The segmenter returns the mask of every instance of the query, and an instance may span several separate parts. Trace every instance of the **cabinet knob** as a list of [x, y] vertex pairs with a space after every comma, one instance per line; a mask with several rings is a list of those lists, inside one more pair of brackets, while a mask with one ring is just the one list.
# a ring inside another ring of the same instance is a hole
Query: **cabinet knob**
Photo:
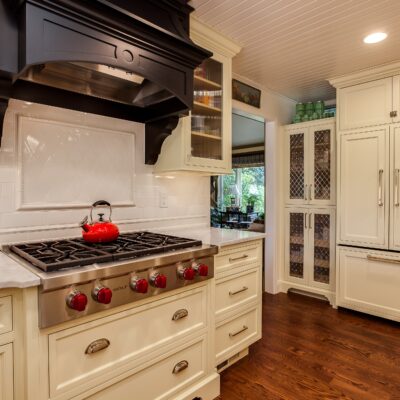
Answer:
[[396, 117], [397, 117], [397, 111], [391, 111], [390, 113], [390, 117], [393, 117], [391, 118]]

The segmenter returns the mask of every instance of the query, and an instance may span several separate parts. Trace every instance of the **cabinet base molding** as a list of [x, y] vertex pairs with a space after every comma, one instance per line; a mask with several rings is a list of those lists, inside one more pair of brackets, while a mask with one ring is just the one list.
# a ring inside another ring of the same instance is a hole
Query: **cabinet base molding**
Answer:
[[245, 357], [249, 354], [249, 349], [248, 347], [246, 348], [222, 362], [217, 366], [217, 370], [219, 374], [220, 373], [240, 360]]
[[333, 308], [337, 308], [336, 301], [336, 294], [332, 292], [325, 290], [317, 288], [311, 288], [311, 287], [294, 283], [285, 281], [278, 281], [278, 291], [281, 292], [286, 293], [289, 291], [295, 292], [304, 295], [321, 299], [327, 300]]
[[193, 400], [197, 399], [206, 400], [213, 400], [220, 395], [220, 377], [218, 373], [215, 373], [201, 381], [197, 384], [192, 386], [186, 391], [174, 397], [174, 400]]

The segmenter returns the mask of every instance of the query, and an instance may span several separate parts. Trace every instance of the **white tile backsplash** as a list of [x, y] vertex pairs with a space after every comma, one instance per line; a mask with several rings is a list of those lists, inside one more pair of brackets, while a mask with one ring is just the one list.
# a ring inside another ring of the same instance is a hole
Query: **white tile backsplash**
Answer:
[[[99, 199], [104, 199], [118, 205], [113, 208], [113, 219], [123, 230], [149, 229], [161, 227], [194, 226], [209, 226], [209, 177], [182, 175], [172, 177], [156, 177], [153, 173], [153, 167], [144, 164], [144, 125], [142, 124], [52, 107], [12, 100], [6, 114], [0, 158], [0, 243], [62, 237], [71, 237], [80, 235], [79, 221], [87, 214], [90, 203]], [[167, 196], [168, 208], [160, 208], [160, 192]]]

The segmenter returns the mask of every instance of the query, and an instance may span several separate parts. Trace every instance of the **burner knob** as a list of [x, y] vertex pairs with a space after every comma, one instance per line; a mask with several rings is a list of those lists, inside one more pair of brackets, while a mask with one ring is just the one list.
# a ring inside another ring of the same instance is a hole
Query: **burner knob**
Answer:
[[208, 269], [209, 269], [207, 265], [205, 264], [195, 264], [193, 267], [196, 272], [199, 276], [205, 277], [208, 276]]
[[191, 267], [187, 267], [179, 266], [177, 271], [178, 275], [179, 278], [185, 280], [193, 280], [195, 277], [196, 273], [195, 269]]
[[95, 287], [92, 293], [92, 296], [95, 301], [102, 304], [108, 304], [111, 302], [112, 296], [112, 290], [106, 287], [100, 286], [96, 287]]
[[153, 273], [150, 277], [150, 284], [155, 287], [158, 288], [166, 288], [167, 284], [167, 277], [164, 275], [160, 273]]
[[146, 279], [142, 278], [135, 277], [131, 279], [130, 288], [135, 291], [138, 293], [142, 293], [143, 294], [147, 293], [148, 289], [148, 283]]
[[66, 299], [67, 306], [72, 309], [80, 312], [85, 310], [88, 300], [86, 295], [85, 294], [75, 290], [71, 292], [70, 292]]

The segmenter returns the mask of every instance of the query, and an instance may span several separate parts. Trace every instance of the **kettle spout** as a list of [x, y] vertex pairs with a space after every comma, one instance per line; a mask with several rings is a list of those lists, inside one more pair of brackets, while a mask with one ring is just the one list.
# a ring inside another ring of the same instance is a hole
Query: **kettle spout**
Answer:
[[79, 224], [82, 229], [86, 232], [88, 232], [90, 229], [90, 225], [86, 222], [88, 222], [88, 216], [87, 216], [79, 223], [81, 224]]

